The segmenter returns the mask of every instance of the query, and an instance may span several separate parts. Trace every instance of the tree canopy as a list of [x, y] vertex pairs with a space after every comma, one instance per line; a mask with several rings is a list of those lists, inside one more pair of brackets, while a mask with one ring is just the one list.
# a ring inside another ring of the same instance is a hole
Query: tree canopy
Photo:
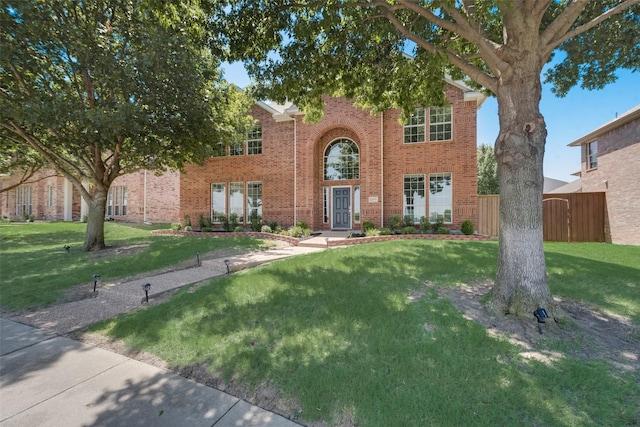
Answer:
[[497, 162], [492, 147], [483, 144], [478, 147], [477, 159], [478, 181], [478, 195], [484, 195], [499, 194], [499, 185], [497, 173]]
[[495, 311], [529, 316], [536, 307], [548, 307], [553, 316], [554, 303], [547, 284], [542, 235], [542, 168], [547, 129], [540, 107], [543, 66], [554, 58], [555, 64], [544, 78], [553, 85], [555, 93], [562, 95], [578, 83], [586, 89], [596, 88], [613, 81], [618, 67], [640, 70], [640, 0], [368, 0], [229, 0], [218, 2], [211, 31], [226, 48], [229, 60], [244, 60], [260, 97], [279, 101], [290, 100], [302, 108], [310, 119], [318, 118], [323, 108], [322, 95], [346, 96], [376, 112], [392, 107], [402, 107], [405, 118], [417, 106], [437, 106], [444, 103], [444, 76], [461, 79], [496, 96], [498, 103], [500, 130], [495, 146], [501, 192], [498, 272], [491, 299]]
[[99, 1], [61, 0], [2, 0], [0, 11], [2, 26], [0, 58], [0, 152], [4, 158], [23, 145], [36, 152], [50, 166], [70, 180], [89, 204], [89, 219], [85, 249], [104, 247], [102, 224], [107, 190], [118, 176], [143, 168], [159, 172], [168, 169], [180, 169], [187, 163], [202, 162], [211, 152], [211, 146], [219, 141], [228, 142], [248, 123], [247, 112], [251, 101], [236, 88], [223, 80], [219, 69], [220, 59], [212, 54], [206, 29], [208, 16], [197, 1], [111, 0]]

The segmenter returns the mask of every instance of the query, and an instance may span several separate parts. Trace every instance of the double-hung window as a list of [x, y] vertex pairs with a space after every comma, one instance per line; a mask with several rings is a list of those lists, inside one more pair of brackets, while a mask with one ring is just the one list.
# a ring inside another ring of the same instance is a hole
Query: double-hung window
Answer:
[[587, 149], [587, 169], [593, 169], [597, 168], [598, 164], [598, 156], [597, 141], [593, 141], [593, 142], [587, 144], [586, 151]]
[[404, 126], [404, 143], [407, 144], [426, 142], [425, 135], [426, 111], [424, 108], [417, 108], [414, 112], [409, 118], [408, 122]]
[[431, 107], [429, 110], [429, 139], [431, 142], [446, 141], [452, 140], [452, 114], [451, 105], [443, 107]]
[[262, 128], [260, 125], [256, 125], [248, 132], [247, 137], [247, 154], [251, 155], [262, 154]]
[[429, 219], [431, 223], [436, 223], [440, 219], [445, 223], [452, 223], [452, 177], [451, 173], [436, 173], [434, 174], [430, 174], [429, 181]]
[[213, 183], [211, 187], [212, 195], [212, 221], [215, 223], [220, 223], [223, 216], [226, 216], [226, 183]]
[[246, 202], [247, 208], [247, 223], [251, 221], [252, 214], [262, 218], [262, 182], [247, 182], [247, 188]]
[[425, 179], [424, 175], [421, 174], [417, 175], [404, 175], [404, 184], [403, 207], [404, 216], [410, 216], [413, 220], [414, 224], [420, 222], [420, 218], [426, 215]]

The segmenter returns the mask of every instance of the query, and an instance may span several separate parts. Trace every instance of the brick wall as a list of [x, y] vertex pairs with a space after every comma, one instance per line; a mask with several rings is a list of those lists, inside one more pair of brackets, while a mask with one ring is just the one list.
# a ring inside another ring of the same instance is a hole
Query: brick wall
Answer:
[[640, 166], [640, 120], [635, 120], [608, 133], [598, 138], [598, 168], [587, 171], [586, 152], [586, 145], [581, 145], [582, 155], [582, 170], [581, 179], [583, 192], [606, 191], [609, 232], [609, 240], [614, 243], [640, 245], [640, 223], [637, 216], [640, 211]]

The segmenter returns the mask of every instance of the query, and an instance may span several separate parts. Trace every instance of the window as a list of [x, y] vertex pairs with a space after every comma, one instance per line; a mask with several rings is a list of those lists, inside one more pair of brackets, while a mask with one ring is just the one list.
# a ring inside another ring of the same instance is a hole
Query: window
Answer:
[[342, 180], [359, 179], [359, 150], [355, 142], [345, 138], [341, 138], [330, 143], [325, 150], [324, 161], [324, 176], [325, 180]]
[[221, 223], [221, 217], [226, 215], [226, 183], [213, 183], [212, 186], [212, 221], [215, 223]]
[[32, 215], [32, 187], [29, 185], [20, 185], [16, 190], [16, 215]]
[[235, 143], [229, 147], [229, 155], [232, 156], [240, 156], [244, 155], [244, 141], [239, 142]]
[[447, 106], [445, 107], [433, 107], [429, 108], [430, 114], [429, 126], [430, 130], [430, 141], [446, 141], [452, 139], [452, 113], [451, 106]]
[[325, 224], [329, 222], [329, 188], [324, 186], [323, 191], [323, 223], [326, 223]]
[[431, 174], [429, 180], [429, 219], [431, 223], [436, 223], [439, 217], [440, 217], [444, 223], [452, 223], [452, 180], [451, 173], [438, 173], [436, 174]]
[[114, 216], [123, 216], [127, 215], [127, 190], [125, 186], [114, 186], [108, 190], [107, 198], [106, 215], [107, 217]]
[[248, 132], [247, 139], [247, 154], [251, 155], [262, 154], [262, 129], [260, 125], [256, 125]]
[[244, 217], [244, 182], [230, 182], [229, 185], [228, 206], [229, 210], [229, 216], [236, 214], [239, 221], [243, 221]]
[[425, 142], [425, 108], [418, 108], [411, 116], [408, 121], [404, 126], [404, 144]]
[[47, 205], [48, 207], [52, 207], [54, 203], [54, 187], [53, 185], [49, 185], [47, 189]]
[[409, 216], [413, 218], [413, 222], [416, 223], [420, 222], [420, 218], [426, 215], [425, 181], [424, 175], [404, 175], [404, 192], [403, 203], [404, 207], [403, 211], [405, 216]]
[[597, 160], [598, 154], [597, 145], [597, 141], [593, 141], [595, 142], [588, 143], [587, 146], [587, 161], [588, 169], [593, 169], [597, 168], [598, 164]]
[[361, 212], [360, 205], [360, 187], [358, 186], [354, 186], [353, 193], [353, 219], [355, 223], [360, 223], [361, 216], [360, 213]]
[[250, 218], [252, 214], [256, 214], [262, 218], [262, 182], [247, 182], [247, 196], [246, 200], [247, 208], [247, 222], [250, 222]]
[[224, 143], [219, 143], [214, 145], [212, 149], [213, 150], [212, 155], [214, 157], [223, 157], [227, 155], [227, 147]]

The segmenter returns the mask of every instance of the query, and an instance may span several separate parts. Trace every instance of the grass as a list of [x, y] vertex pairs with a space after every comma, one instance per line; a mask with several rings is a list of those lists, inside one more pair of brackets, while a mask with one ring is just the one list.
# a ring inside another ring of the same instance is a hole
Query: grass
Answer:
[[[56, 223], [0, 223], [0, 305], [6, 309], [20, 309], [47, 305], [59, 299], [67, 289], [79, 284], [93, 284], [93, 274], [101, 274], [101, 280], [110, 280], [133, 275], [177, 264], [194, 257], [198, 249], [203, 255], [207, 252], [228, 247], [258, 248], [264, 245], [263, 241], [249, 238], [202, 239], [188, 239], [172, 236], [151, 236], [150, 231], [158, 226], [127, 226], [114, 223], [105, 223], [105, 240], [109, 246], [138, 245], [145, 249], [136, 254], [105, 257], [99, 252], [87, 253], [82, 250], [85, 234], [86, 224], [60, 222]], [[72, 246], [68, 254], [64, 249], [64, 245]]]
[[[422, 289], [425, 279], [446, 287], [494, 277], [495, 273], [497, 242], [399, 241], [349, 247], [285, 260], [213, 280], [210, 285], [194, 291], [183, 290], [166, 303], [101, 323], [94, 330], [126, 342], [129, 347], [152, 352], [174, 366], [206, 365], [213, 375], [252, 388], [267, 384], [299, 402], [302, 418], [308, 421], [325, 420], [334, 425], [350, 422], [368, 426], [481, 425], [539, 425], [572, 426], [633, 425], [640, 423], [640, 378], [637, 373], [622, 375], [600, 360], [586, 362], [568, 357], [547, 364], [521, 358], [519, 348], [502, 339], [491, 338], [483, 327], [464, 318], [447, 300], [438, 298], [433, 288], [424, 288], [427, 294], [412, 304], [407, 299], [408, 291]], [[589, 244], [546, 244], [551, 290], [557, 295], [584, 300], [640, 321], [640, 248]]]

